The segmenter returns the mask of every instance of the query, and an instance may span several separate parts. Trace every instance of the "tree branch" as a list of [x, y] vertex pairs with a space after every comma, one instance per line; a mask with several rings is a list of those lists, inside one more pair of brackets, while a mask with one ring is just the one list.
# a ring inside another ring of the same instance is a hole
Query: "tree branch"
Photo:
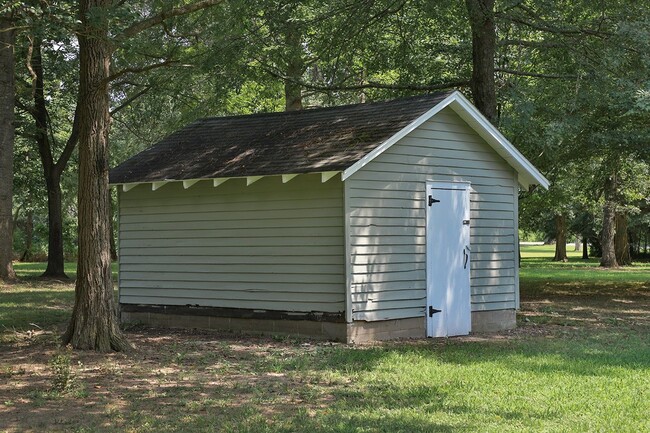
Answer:
[[139, 68], [126, 68], [119, 71], [107, 77], [106, 81], [110, 82], [115, 80], [127, 74], [135, 73], [134, 74], [146, 72], [159, 68], [168, 66], [173, 64], [180, 63], [176, 60], [166, 60], [159, 63], [153, 64]]
[[65, 168], [78, 142], [79, 134], [79, 104], [77, 103], [74, 116], [72, 128], [70, 135], [59, 158], [54, 167], [54, 169], [60, 174]]
[[110, 115], [112, 116], [116, 113], [125, 108], [137, 99], [148, 92], [151, 88], [151, 86], [146, 86], [146, 87], [134, 95], [128, 98], [122, 103], [121, 104], [110, 111]]
[[224, 0], [201, 0], [197, 2], [168, 10], [133, 24], [125, 29], [113, 38], [117, 40], [127, 39], [132, 37], [143, 31], [160, 24], [167, 19], [178, 16], [184, 15], [210, 7], [218, 5], [224, 2]]
[[410, 90], [415, 91], [433, 91], [461, 87], [469, 85], [469, 80], [458, 80], [435, 84], [428, 85], [410, 84], [392, 84], [369, 81], [361, 84], [345, 85], [321, 85], [309, 83], [299, 80], [292, 79], [292, 78], [274, 71], [267, 69], [268, 73], [277, 78], [287, 81], [291, 81], [296, 83], [307, 89], [324, 92], [333, 91], [350, 91], [368, 89]]
[[499, 14], [498, 15], [508, 20], [540, 31], [568, 36], [587, 35], [602, 38], [612, 36], [612, 33], [599, 30], [595, 30], [583, 28], [562, 28], [549, 24], [538, 14], [530, 8], [520, 3], [516, 6], [538, 22], [535, 22], [515, 15]]
[[532, 41], [516, 39], [506, 39], [498, 42], [498, 45], [503, 46], [520, 46], [530, 48], [562, 48], [566, 47], [566, 44], [554, 42], [536, 41]]
[[538, 73], [514, 70], [506, 68], [495, 68], [495, 72], [500, 72], [512, 75], [521, 76], [540, 78], [555, 79], [575, 79], [579, 76], [575, 75], [559, 75]]
[[15, 100], [15, 104], [16, 108], [20, 109], [31, 115], [32, 117], [36, 115], [35, 112], [36, 114], [35, 108], [27, 105], [23, 103], [17, 98]]

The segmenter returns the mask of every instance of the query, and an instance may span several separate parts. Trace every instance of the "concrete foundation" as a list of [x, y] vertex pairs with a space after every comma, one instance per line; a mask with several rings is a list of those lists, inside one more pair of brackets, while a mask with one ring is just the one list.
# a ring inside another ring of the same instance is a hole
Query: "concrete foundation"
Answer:
[[268, 335], [291, 335], [340, 341], [346, 341], [346, 323], [323, 322], [304, 320], [285, 320], [218, 317], [210, 316], [169, 314], [150, 312], [126, 312], [122, 311], [121, 316], [122, 323], [139, 323], [156, 327], [167, 327], [208, 329]]
[[[121, 311], [121, 319], [122, 323], [140, 323], [151, 326], [210, 329], [268, 335], [291, 335], [361, 344], [376, 341], [410, 338], [420, 339], [426, 337], [426, 321], [424, 317], [370, 322], [360, 321], [348, 323], [306, 320], [296, 320], [220, 317], [205, 315], [179, 314], [147, 311]], [[494, 332], [516, 328], [516, 310], [499, 310], [493, 311], [472, 312], [472, 333]]]
[[360, 321], [356, 321], [348, 325], [348, 343], [366, 343], [376, 341], [410, 338], [426, 338], [426, 326], [425, 317], [420, 318], [412, 318], [370, 322]]
[[483, 333], [496, 332], [516, 328], [516, 310], [512, 309], [507, 310], [481, 311], [472, 312], [471, 316], [472, 324], [472, 333]]

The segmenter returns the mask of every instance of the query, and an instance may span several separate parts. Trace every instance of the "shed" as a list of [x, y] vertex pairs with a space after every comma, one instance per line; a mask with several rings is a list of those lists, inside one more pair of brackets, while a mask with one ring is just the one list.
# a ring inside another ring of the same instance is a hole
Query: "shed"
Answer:
[[196, 121], [114, 168], [110, 174], [111, 184], [119, 186], [119, 302], [122, 321], [173, 327], [193, 327], [312, 335], [352, 342], [404, 337], [449, 336], [512, 328], [519, 303], [518, 253], [518, 190], [533, 185], [548, 187], [548, 181], [459, 91], [389, 101], [291, 112], [208, 118]]

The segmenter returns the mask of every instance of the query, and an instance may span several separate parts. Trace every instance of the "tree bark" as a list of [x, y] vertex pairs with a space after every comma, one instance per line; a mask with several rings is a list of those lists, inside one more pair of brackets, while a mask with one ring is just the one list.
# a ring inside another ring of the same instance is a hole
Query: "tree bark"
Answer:
[[566, 246], [567, 237], [566, 236], [566, 215], [555, 215], [555, 224], [556, 238], [555, 255], [552, 261], [558, 261], [567, 262], [568, 260]]
[[495, 84], [495, 72], [496, 30], [494, 11], [495, 0], [465, 0], [472, 32], [472, 60], [473, 64], [471, 86], [474, 103], [481, 113], [493, 124], [497, 125], [497, 106]]
[[627, 215], [621, 212], [617, 212], [615, 217], [616, 231], [614, 239], [616, 260], [619, 265], [627, 266], [632, 264], [628, 234], [627, 223]]
[[111, 272], [110, 245], [110, 198], [108, 182], [109, 163], [108, 138], [110, 120], [108, 84], [111, 50], [108, 38], [108, 10], [111, 0], [80, 0], [79, 7], [81, 25], [78, 34], [80, 62], [79, 95], [79, 181], [78, 204], [79, 226], [79, 254], [75, 292], [75, 304], [68, 328], [63, 337], [63, 344], [71, 343], [74, 348], [95, 350], [105, 352], [112, 350], [120, 351], [131, 348], [119, 327], [116, 315]]
[[110, 236], [110, 248], [111, 260], [115, 263], [118, 259], [115, 231], [114, 228], [114, 217], [116, 209], [116, 204], [113, 196], [111, 193], [110, 198], [111, 213]]
[[13, 167], [14, 125], [15, 83], [14, 81], [15, 63], [14, 51], [15, 39], [14, 25], [10, 13], [0, 16], [0, 280], [14, 280], [16, 276], [13, 267]]
[[285, 41], [287, 48], [287, 78], [284, 82], [285, 100], [285, 111], [294, 111], [303, 109], [302, 98], [302, 87], [300, 84], [304, 68], [302, 41], [300, 29], [294, 22], [289, 19], [286, 22], [284, 30]]
[[587, 236], [583, 236], [582, 239], [583, 246], [582, 257], [583, 260], [588, 260], [588, 240]]
[[605, 267], [618, 267], [615, 251], [615, 240], [616, 226], [615, 222], [616, 208], [616, 203], [615, 201], [617, 189], [616, 180], [616, 175], [612, 175], [606, 179], [604, 187], [604, 194], [603, 221], [603, 228], [601, 236], [601, 242], [602, 254], [600, 266]]
[[26, 262], [32, 260], [33, 231], [33, 210], [29, 209], [26, 214], [26, 218], [24, 227], [25, 237], [25, 249], [20, 259], [21, 262]]

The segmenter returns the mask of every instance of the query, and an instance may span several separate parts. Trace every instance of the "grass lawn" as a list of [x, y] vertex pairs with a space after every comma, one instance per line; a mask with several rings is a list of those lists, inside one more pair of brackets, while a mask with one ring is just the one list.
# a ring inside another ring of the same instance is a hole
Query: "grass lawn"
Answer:
[[[650, 264], [614, 271], [599, 270], [595, 261], [584, 262], [574, 257], [567, 263], [551, 263], [552, 249], [547, 246], [522, 248], [521, 291], [522, 302], [518, 329], [497, 334], [435, 340], [399, 342], [360, 347], [283, 337], [265, 338], [211, 332], [133, 328], [126, 331], [137, 348], [131, 353], [97, 354], [58, 348], [57, 341], [71, 310], [74, 286], [68, 282], [47, 283], [31, 277], [0, 289], [0, 431], [153, 432], [173, 431], [274, 432], [635, 432], [650, 430]], [[27, 277], [39, 274], [38, 265], [17, 265], [18, 274]]]

